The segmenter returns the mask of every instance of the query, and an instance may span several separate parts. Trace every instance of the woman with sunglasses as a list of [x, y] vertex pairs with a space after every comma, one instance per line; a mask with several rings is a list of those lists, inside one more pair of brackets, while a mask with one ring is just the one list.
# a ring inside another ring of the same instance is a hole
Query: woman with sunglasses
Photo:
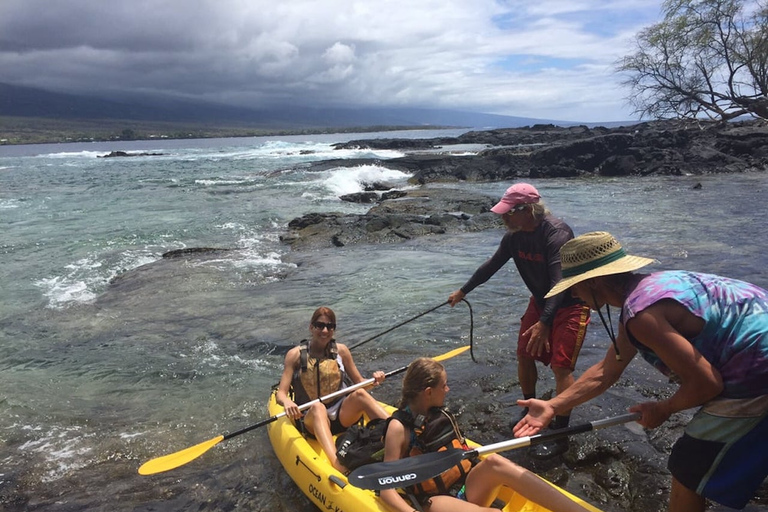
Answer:
[[[313, 435], [321, 445], [332, 465], [344, 474], [348, 471], [337, 459], [333, 436], [344, 431], [359, 420], [365, 414], [370, 419], [385, 418], [389, 416], [380, 404], [365, 390], [361, 388], [325, 404], [319, 402], [308, 408], [304, 414], [299, 410], [299, 405], [365, 380], [357, 368], [348, 348], [334, 339], [336, 316], [330, 308], [320, 307], [313, 313], [309, 326], [311, 340], [304, 340], [286, 354], [283, 372], [276, 396], [277, 402], [283, 406], [288, 417], [295, 421], [305, 434]], [[376, 386], [385, 379], [384, 371], [373, 372]]]

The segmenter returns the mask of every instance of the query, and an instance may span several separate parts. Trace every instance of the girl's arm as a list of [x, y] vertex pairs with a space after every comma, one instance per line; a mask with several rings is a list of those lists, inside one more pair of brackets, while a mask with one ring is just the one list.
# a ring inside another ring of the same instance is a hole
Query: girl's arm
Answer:
[[[395, 419], [390, 420], [386, 431], [384, 461], [400, 460], [407, 449], [407, 432], [403, 424]], [[383, 501], [393, 510], [399, 512], [414, 512], [414, 508], [407, 502], [403, 498], [395, 489], [380, 490], [380, 495]]]

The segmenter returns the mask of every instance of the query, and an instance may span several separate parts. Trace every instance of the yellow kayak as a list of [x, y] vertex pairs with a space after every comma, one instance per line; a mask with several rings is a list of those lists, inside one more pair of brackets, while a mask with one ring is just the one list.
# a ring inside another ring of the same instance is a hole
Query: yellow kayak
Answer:
[[[295, 427], [290, 419], [284, 416], [268, 425], [268, 434], [275, 453], [290, 476], [303, 493], [320, 509], [335, 512], [391, 512], [390, 508], [376, 496], [374, 491], [362, 489], [349, 484], [346, 476], [334, 469], [329, 462], [318, 442], [313, 439], [306, 439]], [[503, 512], [551, 512], [550, 510], [530, 501], [507, 487], [502, 487], [497, 498], [505, 504]], [[554, 487], [574, 501], [593, 512], [602, 512], [581, 499], [550, 483]], [[269, 415], [273, 416], [283, 412], [283, 408], [276, 403], [276, 397], [273, 391], [268, 406]], [[382, 404], [390, 412], [394, 410], [390, 405]], [[467, 442], [472, 447], [477, 447], [477, 443]]]

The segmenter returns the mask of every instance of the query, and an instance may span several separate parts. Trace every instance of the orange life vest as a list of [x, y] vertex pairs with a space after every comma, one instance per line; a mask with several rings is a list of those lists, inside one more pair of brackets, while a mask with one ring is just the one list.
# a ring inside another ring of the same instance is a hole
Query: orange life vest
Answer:
[[[411, 432], [411, 440], [409, 444], [409, 456], [414, 456], [426, 453], [446, 450], [450, 448], [454, 448], [466, 450], [470, 449], [453, 415], [444, 408], [434, 407], [429, 409], [427, 416], [420, 415], [414, 418], [408, 410], [398, 410], [391, 416], [402, 422]], [[409, 493], [414, 495], [419, 499], [430, 496], [449, 494], [450, 489], [456, 485], [462, 484], [475, 462], [465, 458], [455, 466], [435, 477], [405, 489]]]

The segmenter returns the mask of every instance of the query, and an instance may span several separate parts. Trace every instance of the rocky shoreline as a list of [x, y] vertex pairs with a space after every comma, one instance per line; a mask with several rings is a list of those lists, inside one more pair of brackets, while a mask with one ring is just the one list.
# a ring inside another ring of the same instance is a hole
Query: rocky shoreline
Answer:
[[[600, 176], [606, 177], [635, 176], [701, 175], [715, 173], [732, 173], [768, 170], [768, 122], [763, 119], [725, 124], [678, 121], [657, 121], [616, 128], [562, 127], [551, 125], [535, 125], [531, 127], [469, 132], [458, 137], [427, 139], [390, 139], [356, 140], [334, 145], [338, 149], [362, 148], [399, 150], [407, 153], [404, 157], [386, 160], [369, 159], [325, 160], [309, 164], [308, 171], [321, 171], [336, 167], [351, 167], [368, 164], [381, 165], [412, 174], [411, 183], [416, 189], [398, 190], [372, 183], [371, 190], [341, 199], [374, 204], [366, 214], [312, 213], [292, 220], [282, 240], [294, 250], [307, 250], [361, 243], [396, 243], [424, 235], [475, 231], [498, 228], [497, 218], [487, 210], [493, 205], [492, 198], [445, 187], [429, 187], [436, 183], [517, 181], [527, 179]], [[468, 145], [481, 149], [470, 154], [454, 150]]]
[[[345, 166], [380, 165], [412, 174], [408, 190], [400, 190], [381, 184], [372, 184], [367, 191], [340, 199], [373, 205], [365, 214], [311, 213], [292, 220], [282, 241], [298, 251], [362, 244], [398, 243], [421, 236], [502, 228], [496, 215], [488, 211], [498, 199], [453, 188], [450, 183], [516, 181], [524, 179], [641, 176], [695, 176], [716, 173], [762, 172], [768, 171], [768, 121], [715, 124], [666, 121], [609, 129], [605, 128], [537, 126], [527, 128], [471, 132], [455, 138], [410, 140], [404, 139], [358, 140], [336, 145], [340, 149], [358, 148], [393, 149], [405, 152], [407, 156], [386, 160], [327, 160], [309, 164], [310, 172]], [[605, 509], [634, 511], [663, 510], [667, 507], [670, 477], [665, 464], [673, 442], [679, 437], [692, 414], [691, 410], [675, 414], [661, 429], [646, 431], [635, 424], [572, 438], [570, 449], [563, 457], [548, 461], [533, 460], [524, 449], [510, 455], [515, 461]], [[457, 415], [468, 428], [467, 435], [485, 444], [510, 436], [508, 403], [517, 397], [515, 383], [498, 378], [509, 373], [493, 365], [475, 368], [474, 383], [482, 389], [481, 399], [454, 396]], [[633, 367], [610, 391], [577, 408], [574, 422], [624, 413], [633, 402], [662, 399], [673, 391], [649, 367]], [[768, 486], [764, 484], [746, 510], [763, 510], [768, 500]], [[711, 510], [722, 511], [727, 509], [715, 505]], [[474, 152], [460, 150], [474, 145]]]

